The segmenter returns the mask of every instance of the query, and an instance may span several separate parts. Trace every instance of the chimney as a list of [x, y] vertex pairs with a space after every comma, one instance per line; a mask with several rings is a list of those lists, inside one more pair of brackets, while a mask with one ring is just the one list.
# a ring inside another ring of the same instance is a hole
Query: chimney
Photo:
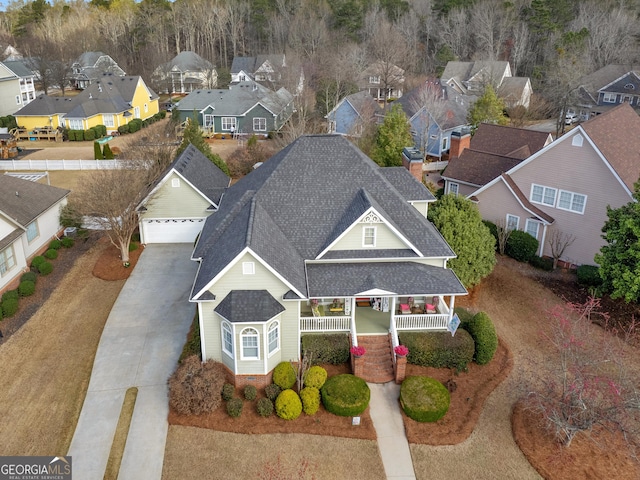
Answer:
[[456, 158], [460, 156], [464, 150], [470, 148], [470, 138], [471, 138], [469, 129], [464, 128], [459, 132], [452, 132], [451, 135], [449, 155], [450, 159]]
[[417, 149], [413, 147], [406, 147], [403, 149], [402, 158], [403, 166], [408, 169], [411, 174], [415, 177], [418, 182], [422, 183], [423, 179], [423, 158], [421, 152]]

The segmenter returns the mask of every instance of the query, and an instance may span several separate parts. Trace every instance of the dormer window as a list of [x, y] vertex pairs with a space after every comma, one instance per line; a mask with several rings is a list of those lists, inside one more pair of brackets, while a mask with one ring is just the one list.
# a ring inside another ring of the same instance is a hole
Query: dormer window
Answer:
[[628, 84], [625, 84], [624, 88], [630, 90], [635, 90], [635, 85], [631, 83], [626, 83]]
[[363, 247], [376, 247], [376, 227], [369, 226], [365, 226], [363, 229]]

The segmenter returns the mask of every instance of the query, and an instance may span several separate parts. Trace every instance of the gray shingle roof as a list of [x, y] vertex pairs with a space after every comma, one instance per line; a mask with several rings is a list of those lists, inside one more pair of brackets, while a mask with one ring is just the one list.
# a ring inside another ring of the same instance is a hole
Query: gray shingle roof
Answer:
[[286, 309], [266, 290], [233, 290], [219, 304], [214, 311], [229, 321], [241, 323], [248, 322], [266, 322]]
[[336, 236], [336, 232], [351, 225], [369, 206], [373, 206], [384, 219], [394, 226], [426, 257], [453, 257], [454, 253], [436, 229], [414, 208], [377, 165], [346, 139], [334, 135], [302, 136], [227, 190], [219, 211], [207, 219], [193, 257], [203, 259], [194, 286], [194, 296], [247, 246], [265, 260], [299, 292], [306, 295], [305, 260], [316, 258]]
[[17, 60], [7, 61], [7, 60], [2, 63], [8, 68], [19, 77], [29, 77], [33, 76], [32, 70], [26, 65], [24, 60]]
[[433, 294], [466, 294], [466, 291], [453, 271], [415, 262], [366, 262], [362, 263], [343, 263], [309, 264], [307, 268], [309, 287], [309, 297], [353, 296], [374, 288], [378, 288], [398, 295]]
[[172, 69], [176, 66], [181, 72], [190, 71], [200, 71], [213, 68], [213, 64], [196, 53], [191, 51], [184, 51], [181, 52], [168, 62], [165, 64], [165, 68]]
[[9, 217], [16, 221], [20, 225], [25, 227], [45, 211], [50, 208], [69, 194], [69, 190], [62, 189], [6, 175], [0, 175], [0, 210]]

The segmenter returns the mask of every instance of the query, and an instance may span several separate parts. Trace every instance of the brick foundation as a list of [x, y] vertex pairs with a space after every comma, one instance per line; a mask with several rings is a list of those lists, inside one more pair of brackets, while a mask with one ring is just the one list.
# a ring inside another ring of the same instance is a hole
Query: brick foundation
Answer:
[[401, 384], [404, 380], [406, 376], [406, 370], [407, 358], [404, 356], [396, 356], [396, 360], [394, 364], [394, 372], [395, 380], [396, 384]]
[[362, 378], [364, 373], [364, 364], [365, 362], [363, 357], [357, 357], [352, 354], [351, 355], [351, 369], [354, 375], [358, 377]]
[[272, 371], [265, 375], [235, 375], [229, 368], [225, 366], [227, 382], [233, 384], [237, 388], [241, 389], [248, 385], [254, 385], [258, 390], [263, 389], [268, 385], [272, 383], [273, 371]]

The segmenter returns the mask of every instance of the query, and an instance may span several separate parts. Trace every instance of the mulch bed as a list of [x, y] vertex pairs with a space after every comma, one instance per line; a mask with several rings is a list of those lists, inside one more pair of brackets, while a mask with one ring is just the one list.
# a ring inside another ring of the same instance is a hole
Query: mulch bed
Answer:
[[14, 316], [2, 319], [0, 323], [0, 327], [3, 337], [0, 338], [0, 344], [6, 341], [9, 337], [20, 329], [49, 297], [65, 275], [71, 268], [75, 262], [80, 257], [96, 244], [97, 240], [96, 236], [91, 235], [85, 239], [77, 238], [72, 248], [60, 248], [56, 259], [51, 261], [54, 268], [51, 274], [44, 276], [39, 275], [36, 284], [35, 293], [28, 297], [19, 298], [19, 310]]
[[[119, 249], [112, 245], [105, 249], [105, 250], [96, 263], [93, 269], [93, 275], [98, 278], [109, 281], [126, 280], [131, 274], [138, 260], [144, 249], [144, 245], [138, 244], [138, 248], [129, 252], [129, 257], [130, 267], [123, 267]], [[104, 237], [100, 240], [109, 243], [108, 238]]]

